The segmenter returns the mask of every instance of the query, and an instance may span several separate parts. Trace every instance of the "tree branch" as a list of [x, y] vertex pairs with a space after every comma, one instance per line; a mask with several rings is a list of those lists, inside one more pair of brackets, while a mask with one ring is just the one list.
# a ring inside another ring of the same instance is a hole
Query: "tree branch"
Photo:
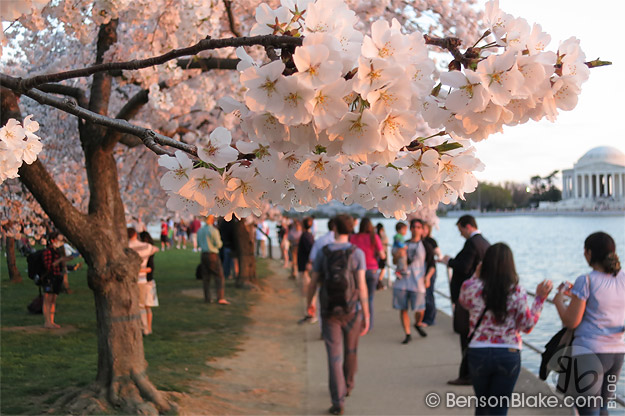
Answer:
[[173, 156], [174, 152], [163, 149], [161, 146], [168, 146], [182, 150], [192, 155], [197, 157], [197, 150], [195, 146], [183, 143], [166, 136], [157, 133], [152, 130], [131, 124], [125, 120], [115, 119], [95, 113], [78, 106], [72, 98], [60, 99], [51, 95], [42, 92], [36, 89], [32, 89], [23, 95], [28, 96], [41, 104], [51, 106], [76, 116], [87, 121], [114, 129], [122, 132], [131, 134], [141, 139], [144, 145], [157, 154], [165, 154]]
[[162, 64], [179, 57], [195, 55], [202, 51], [231, 47], [261, 45], [261, 46], [270, 45], [275, 47], [290, 46], [300, 46], [304, 38], [298, 37], [271, 35], [260, 35], [262, 36], [216, 39], [203, 39], [196, 44], [187, 48], [175, 49], [160, 56], [139, 60], [98, 64], [85, 68], [57, 73], [42, 75], [24, 79], [20, 79], [16, 88], [10, 88], [19, 93], [22, 93], [43, 83], [58, 82], [69, 79], [89, 76], [101, 72], [116, 70], [136, 70]]
[[235, 70], [241, 59], [235, 58], [213, 58], [215, 57], [203, 58], [194, 57], [190, 59], [180, 59], [176, 62], [178, 66], [184, 69], [201, 69], [205, 72], [215, 69], [231, 70]]
[[232, 1], [230, 0], [223, 0], [223, 1], [226, 11], [229, 23], [230, 31], [237, 37], [241, 37], [241, 35], [236, 26], [232, 10]]
[[80, 88], [68, 86], [60, 84], [43, 84], [38, 87], [39, 90], [48, 93], [64, 95], [72, 97], [77, 101], [79, 105], [83, 107], [87, 107], [88, 101], [85, 91]]
[[[40, 161], [36, 161], [29, 165], [24, 163], [19, 170], [20, 180], [28, 189], [49, 217], [61, 231], [65, 235], [75, 244], [81, 253], [85, 252], [87, 241], [83, 239], [85, 232], [90, 226], [86, 216], [73, 206], [63, 193]], [[22, 117], [16, 96], [11, 90], [0, 88], [1, 104], [1, 124], [5, 125], [10, 117], [21, 121]]]

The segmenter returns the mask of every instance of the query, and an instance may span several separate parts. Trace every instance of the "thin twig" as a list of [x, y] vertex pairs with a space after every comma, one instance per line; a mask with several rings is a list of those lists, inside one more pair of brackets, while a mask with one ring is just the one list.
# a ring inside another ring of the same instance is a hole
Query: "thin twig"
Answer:
[[232, 1], [230, 0], [223, 0], [223, 1], [226, 11], [229, 23], [230, 31], [237, 37], [241, 37], [241, 35], [237, 28], [236, 29], [236, 24], [232, 10]]

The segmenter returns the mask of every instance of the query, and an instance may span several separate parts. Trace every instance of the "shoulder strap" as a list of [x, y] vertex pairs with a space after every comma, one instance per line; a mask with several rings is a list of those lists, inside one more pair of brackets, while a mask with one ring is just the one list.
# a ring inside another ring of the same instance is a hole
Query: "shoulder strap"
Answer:
[[482, 321], [487, 310], [487, 307], [485, 307], [480, 316], [473, 331], [469, 335], [467, 338], [467, 344], [470, 343], [474, 336], [478, 328]]

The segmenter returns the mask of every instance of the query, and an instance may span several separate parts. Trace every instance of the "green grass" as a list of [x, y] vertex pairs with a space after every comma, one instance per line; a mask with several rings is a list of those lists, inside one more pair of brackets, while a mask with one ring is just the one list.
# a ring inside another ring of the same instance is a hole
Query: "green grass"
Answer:
[[[33, 330], [43, 324], [43, 315], [30, 315], [25, 307], [38, 293], [35, 284], [27, 277], [25, 258], [18, 255], [18, 265], [25, 281], [19, 284], [9, 283], [5, 258], [2, 254], [0, 258], [2, 280], [0, 284], [1, 294], [0, 414], [43, 414], [67, 387], [87, 386], [95, 379], [97, 368], [97, 348], [95, 312], [92, 292], [87, 285], [85, 268], [69, 274], [70, 285], [74, 293], [58, 297], [56, 322], [63, 326], [73, 326], [76, 330], [62, 335], [51, 331]], [[232, 280], [226, 282], [226, 297], [233, 303], [226, 307], [215, 304], [206, 304], [200, 299], [182, 295], [183, 290], [201, 288], [201, 282], [195, 279], [195, 268], [199, 261], [199, 254], [188, 250], [171, 250], [156, 254], [155, 275], [160, 306], [154, 309], [153, 334], [144, 338], [145, 355], [148, 362], [148, 375], [157, 388], [170, 391], [187, 392], [191, 381], [200, 374], [211, 372], [210, 363], [212, 359], [233, 354], [240, 343], [244, 327], [248, 321], [247, 312], [256, 295], [249, 291], [235, 289]], [[262, 278], [267, 272], [266, 265], [260, 260], [256, 273]], [[14, 327], [28, 327], [27, 330], [10, 330]]]

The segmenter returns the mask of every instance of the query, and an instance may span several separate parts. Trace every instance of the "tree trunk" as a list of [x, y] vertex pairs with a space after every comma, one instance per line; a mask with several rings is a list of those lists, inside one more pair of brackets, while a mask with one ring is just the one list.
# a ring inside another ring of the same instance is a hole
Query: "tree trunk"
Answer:
[[139, 304], [139, 291], [136, 280], [139, 270], [138, 256], [133, 250], [126, 248], [121, 253], [109, 246], [110, 254], [99, 253], [96, 263], [105, 264], [104, 269], [88, 268], [88, 282], [93, 291], [96, 308], [98, 343], [98, 371], [96, 379], [98, 397], [103, 397], [122, 413], [156, 414], [170, 410], [170, 406], [162, 395], [152, 384], [146, 376], [147, 363], [144, 357], [144, 353]]
[[254, 235], [250, 230], [250, 226], [245, 223], [245, 220], [241, 220], [236, 223], [236, 237], [238, 245], [239, 273], [237, 277], [236, 287], [257, 286], [258, 283], [256, 275], [256, 265], [254, 253]]
[[[94, 388], [63, 402], [71, 414], [104, 413], [108, 403], [115, 408], [115, 413], [130, 414], [156, 414], [171, 411], [172, 406], [147, 378], [138, 302], [139, 294], [137, 280], [140, 264], [140, 257], [128, 247], [124, 209], [120, 194], [116, 163], [113, 154], [114, 143], [110, 142], [107, 128], [79, 121], [80, 140], [85, 156], [85, 164], [89, 186], [89, 214], [78, 211], [66, 197], [39, 160], [29, 165], [25, 164], [19, 169], [20, 178], [58, 229], [75, 245], [88, 266], [88, 283], [94, 294], [97, 323], [98, 370]], [[108, 74], [96, 74], [92, 83], [90, 109], [99, 113], [106, 113], [111, 86]], [[2, 109], [0, 113], [3, 126], [11, 117], [22, 120], [17, 98], [13, 92], [3, 88], [1, 96]], [[116, 22], [101, 27], [98, 43], [98, 61], [114, 39]]]
[[18, 283], [22, 282], [22, 277], [17, 266], [16, 260], [15, 237], [6, 237], [6, 246], [7, 260], [8, 272], [10, 280], [14, 283]]

